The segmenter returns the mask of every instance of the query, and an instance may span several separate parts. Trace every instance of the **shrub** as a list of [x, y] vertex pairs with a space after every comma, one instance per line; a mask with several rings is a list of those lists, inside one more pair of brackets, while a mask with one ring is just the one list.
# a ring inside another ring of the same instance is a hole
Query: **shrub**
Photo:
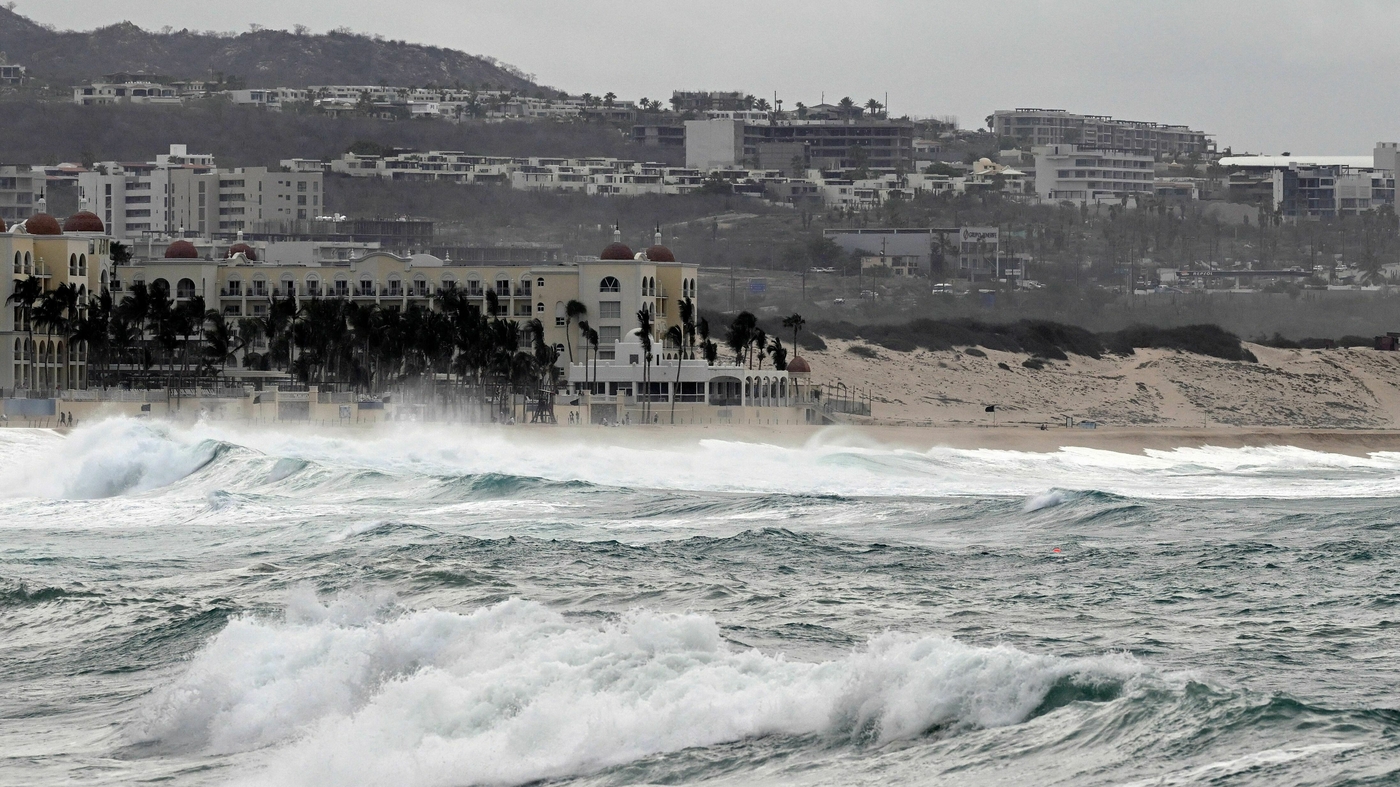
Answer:
[[847, 348], [847, 352], [863, 358], [872, 359], [879, 359], [881, 356], [873, 348], [863, 345], [853, 345]]

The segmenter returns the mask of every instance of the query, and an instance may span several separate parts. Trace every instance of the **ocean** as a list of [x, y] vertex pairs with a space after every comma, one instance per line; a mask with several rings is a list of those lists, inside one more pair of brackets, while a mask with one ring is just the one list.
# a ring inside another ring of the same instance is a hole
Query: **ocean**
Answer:
[[798, 447], [623, 430], [497, 430], [409, 425], [368, 433], [109, 420], [67, 434], [0, 428], [0, 783], [120, 785], [891, 785], [1391, 785], [1400, 780], [1400, 453], [1353, 457], [1286, 448], [1200, 448], [1129, 455], [1077, 448], [1046, 454], [982, 450], [897, 450], [837, 429]]

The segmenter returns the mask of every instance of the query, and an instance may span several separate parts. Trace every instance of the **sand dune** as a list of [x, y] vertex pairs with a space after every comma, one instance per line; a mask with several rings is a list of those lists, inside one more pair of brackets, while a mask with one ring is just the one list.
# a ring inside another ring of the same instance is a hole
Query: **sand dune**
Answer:
[[930, 423], [936, 426], [992, 423], [984, 407], [995, 403], [997, 423], [1039, 424], [1091, 420], [1106, 426], [1200, 427], [1221, 425], [1347, 429], [1387, 429], [1400, 427], [1400, 354], [1366, 349], [1284, 350], [1249, 344], [1259, 363], [1235, 362], [1168, 350], [1138, 350], [1134, 356], [1094, 359], [1072, 355], [1068, 361], [1046, 361], [1043, 369], [1024, 368], [1027, 355], [989, 350], [983, 358], [957, 351], [898, 352], [872, 346], [879, 358], [871, 359], [847, 351], [856, 342], [830, 341], [828, 351], [803, 353], [812, 364], [814, 381], [840, 380], [849, 385], [869, 385], [875, 393], [874, 414], [876, 422]]

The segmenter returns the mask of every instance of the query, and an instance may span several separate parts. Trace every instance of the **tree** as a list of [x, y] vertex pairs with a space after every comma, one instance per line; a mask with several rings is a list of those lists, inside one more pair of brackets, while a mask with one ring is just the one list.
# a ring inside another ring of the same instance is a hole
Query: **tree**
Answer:
[[675, 422], [675, 407], [678, 396], [684, 351], [685, 330], [682, 325], [673, 325], [668, 327], [665, 335], [667, 340], [673, 343], [677, 347], [676, 374], [674, 385], [671, 394], [670, 422], [673, 426]]
[[571, 327], [574, 320], [583, 317], [587, 314], [587, 308], [585, 304], [577, 300], [569, 300], [565, 306], [566, 326], [566, 344], [571, 365], [573, 361], [571, 338]]
[[837, 105], [843, 117], [847, 119], [852, 119], [858, 115], [859, 111], [851, 97], [847, 96], [842, 98]]
[[603, 107], [610, 108], [614, 107], [615, 101], [617, 96], [614, 92], [610, 91], [603, 96]]
[[[754, 327], [751, 333], [751, 338], [754, 348], [756, 348], [757, 368], [761, 371], [764, 356], [767, 346], [767, 333], [760, 328]], [[750, 353], [751, 359], [754, 354]]]
[[648, 309], [644, 308], [638, 311], [636, 315], [639, 326], [639, 339], [642, 345], [644, 366], [643, 373], [643, 389], [645, 396], [643, 400], [643, 422], [649, 422], [650, 402], [651, 397], [650, 386], [650, 375], [649, 371], [652, 359], [652, 330], [653, 324], [651, 314]]
[[798, 338], [798, 333], [805, 325], [805, 319], [798, 313], [794, 313], [788, 317], [784, 318], [782, 322], [783, 327], [792, 329], [793, 335], [792, 346], [795, 353], [799, 349]]
[[7, 298], [6, 303], [16, 305], [20, 310], [27, 337], [27, 351], [30, 361], [29, 388], [34, 389], [37, 384], [36, 350], [34, 340], [34, 307], [43, 295], [42, 279], [31, 276], [14, 282], [13, 291]]
[[774, 336], [767, 348], [768, 354], [772, 357], [774, 368], [780, 371], [786, 370], [787, 364], [788, 351], [782, 344], [780, 338]]
[[725, 341], [727, 346], [735, 353], [735, 365], [745, 365], [748, 349], [753, 339], [753, 333], [757, 324], [756, 318], [751, 312], [743, 311], [736, 316], [729, 326]]
[[884, 105], [872, 97], [866, 102], [865, 107], [872, 119], [880, 117], [880, 113]]

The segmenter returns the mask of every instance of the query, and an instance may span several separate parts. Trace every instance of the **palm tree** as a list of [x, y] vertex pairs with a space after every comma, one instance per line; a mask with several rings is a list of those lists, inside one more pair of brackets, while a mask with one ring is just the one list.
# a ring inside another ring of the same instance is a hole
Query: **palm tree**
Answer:
[[798, 333], [805, 325], [805, 320], [799, 313], [795, 313], [783, 319], [782, 324], [784, 328], [791, 328], [793, 331], [793, 339], [792, 346], [795, 353], [798, 349]]
[[882, 104], [873, 97], [866, 102], [865, 107], [872, 119], [879, 117], [880, 110], [884, 109]]
[[761, 371], [765, 351], [767, 346], [767, 335], [761, 328], [755, 327], [752, 332], [752, 342], [757, 351], [757, 368]]
[[735, 352], [735, 365], [744, 365], [746, 361], [747, 351], [753, 339], [753, 332], [756, 328], [756, 318], [752, 313], [745, 311], [737, 315], [729, 327], [726, 339], [726, 345]]
[[[598, 331], [589, 327], [586, 332], [586, 339], [592, 350], [593, 358], [593, 372], [589, 387], [590, 397], [593, 391], [593, 387], [597, 385], [597, 371], [596, 367], [598, 355], [599, 337]], [[586, 380], [590, 380], [589, 379], [586, 373]]]
[[29, 360], [30, 361], [29, 387], [34, 388], [36, 384], [37, 363], [34, 339], [34, 307], [43, 295], [42, 280], [32, 276], [15, 282], [13, 291], [6, 299], [7, 305], [12, 303], [20, 308], [27, 335]]
[[718, 356], [717, 351], [717, 346], [714, 342], [710, 341], [710, 331], [707, 319], [701, 318], [697, 324], [697, 331], [701, 339], [701, 346], [703, 355], [708, 365], [713, 365], [716, 361]]
[[773, 359], [774, 368], [780, 371], [786, 370], [787, 366], [787, 359], [788, 351], [782, 344], [778, 337], [774, 337], [767, 348], [767, 352]]
[[566, 325], [566, 344], [571, 365], [573, 360], [571, 341], [571, 327], [574, 320], [583, 317], [587, 314], [587, 308], [585, 304], [577, 300], [569, 300], [565, 307]]
[[673, 325], [667, 328], [665, 337], [677, 347], [677, 362], [675, 383], [671, 393], [671, 404], [670, 421], [673, 426], [675, 422], [675, 407], [678, 396], [684, 351], [685, 328], [681, 325]]
[[683, 333], [684, 341], [688, 343], [690, 351], [690, 358], [694, 360], [695, 331], [696, 327], [694, 319], [695, 310], [693, 300], [688, 296], [677, 303]]
[[643, 421], [648, 423], [651, 393], [649, 387], [649, 370], [652, 358], [652, 319], [650, 311], [644, 308], [638, 311], [636, 316], [639, 324], [639, 339], [642, 345], [644, 366], [643, 373], [643, 391], [645, 395], [643, 402]]
[[838, 103], [838, 107], [844, 117], [850, 119], [854, 117], [857, 110], [855, 103], [850, 97], [843, 97]]

